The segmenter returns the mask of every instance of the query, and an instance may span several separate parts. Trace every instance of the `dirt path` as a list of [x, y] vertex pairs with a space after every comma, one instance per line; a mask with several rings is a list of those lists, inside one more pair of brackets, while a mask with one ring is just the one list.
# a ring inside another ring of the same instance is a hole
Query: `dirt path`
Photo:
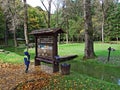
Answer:
[[[27, 73], [25, 73], [24, 68], [25, 70], [25, 66], [23, 65], [18, 65], [8, 64], [4, 64], [0, 63], [0, 90], [9, 90], [11, 89], [20, 83], [27, 82], [25, 81], [33, 80], [41, 78], [43, 78], [47, 80], [48, 79], [53, 75], [50, 68], [43, 66], [40, 67], [40, 66], [35, 67], [34, 65], [30, 65], [29, 72]], [[43, 72], [43, 69], [48, 72], [48, 73]]]

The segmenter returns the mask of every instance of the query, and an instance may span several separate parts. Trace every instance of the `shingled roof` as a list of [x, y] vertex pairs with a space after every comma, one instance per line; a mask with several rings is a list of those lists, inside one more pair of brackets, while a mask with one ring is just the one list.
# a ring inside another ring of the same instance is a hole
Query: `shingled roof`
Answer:
[[38, 35], [49, 34], [53, 34], [58, 33], [56, 34], [61, 33], [66, 33], [60, 28], [45, 28], [43, 29], [37, 30], [33, 30], [30, 34], [34, 35]]

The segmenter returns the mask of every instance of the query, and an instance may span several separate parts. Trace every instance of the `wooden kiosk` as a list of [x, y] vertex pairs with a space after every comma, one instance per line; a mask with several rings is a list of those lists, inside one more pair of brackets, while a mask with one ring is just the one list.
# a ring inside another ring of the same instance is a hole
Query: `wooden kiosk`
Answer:
[[31, 34], [35, 36], [35, 66], [40, 65], [40, 62], [50, 63], [53, 64], [53, 72], [58, 72], [59, 70], [59, 60], [56, 59], [56, 58], [58, 55], [58, 50], [57, 41], [57, 37], [59, 33], [64, 33], [64, 31], [60, 28], [56, 28], [50, 29], [52, 28], [49, 28], [45, 29], [35, 30], [30, 33]]

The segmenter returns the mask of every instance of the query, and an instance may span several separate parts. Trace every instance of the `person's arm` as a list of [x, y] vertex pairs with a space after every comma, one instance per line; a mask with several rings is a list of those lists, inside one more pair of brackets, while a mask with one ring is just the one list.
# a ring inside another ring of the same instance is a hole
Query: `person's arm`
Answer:
[[30, 61], [30, 55], [28, 55], [28, 61]]

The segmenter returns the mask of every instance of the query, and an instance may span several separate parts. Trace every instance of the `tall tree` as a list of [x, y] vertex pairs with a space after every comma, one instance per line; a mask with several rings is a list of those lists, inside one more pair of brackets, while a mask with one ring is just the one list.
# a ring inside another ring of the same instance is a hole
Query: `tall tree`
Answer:
[[1, 38], [5, 38], [5, 40], [6, 42], [7, 40], [6, 45], [8, 45], [8, 41], [6, 33], [5, 33], [5, 37], [3, 33], [3, 32], [6, 32], [6, 28], [3, 27], [6, 25], [5, 19], [6, 21], [5, 17], [6, 19], [5, 14], [5, 12], [3, 8], [3, 4], [2, 6], [3, 2], [4, 1], [0, 0], [0, 28], [1, 32], [0, 30], [0, 36]]
[[72, 38], [72, 40], [76, 40], [79, 41], [81, 37], [82, 34], [81, 33], [83, 30], [83, 8], [81, 2], [82, 4], [83, 0], [63, 0], [63, 5], [62, 3], [63, 7], [61, 17], [62, 19], [63, 17], [61, 24], [61, 25], [66, 31], [66, 42], [67, 44], [69, 39], [69, 42]]
[[3, 11], [0, 6], [0, 38], [4, 39], [2, 38], [4, 38], [5, 28], [5, 24], [3, 23], [5, 23]]
[[67, 0], [63, 0], [62, 13], [62, 21], [63, 19], [62, 25], [66, 31], [66, 43], [69, 43], [69, 21], [68, 23], [69, 16], [68, 12], [67, 8], [68, 10], [68, 5], [69, 1]]
[[54, 26], [59, 27], [59, 16], [60, 12], [59, 14], [60, 7], [60, 3], [61, 5], [62, 0], [56, 0], [58, 1], [54, 1], [53, 3], [55, 7], [56, 10], [54, 15], [56, 15], [55, 20], [56, 18], [55, 22], [56, 21], [55, 23], [57, 24]]
[[46, 14], [45, 16], [44, 14], [47, 25], [47, 27], [50, 28], [51, 26], [50, 27], [51, 15], [51, 6], [52, 0], [47, 0], [48, 2], [48, 9], [44, 3], [44, 0], [40, 0], [45, 9], [46, 9], [47, 13], [47, 17], [46, 19]]
[[118, 3], [112, 3], [109, 8], [108, 11], [109, 14], [107, 16], [106, 25], [107, 23], [105, 31], [106, 35], [106, 37], [109, 37], [109, 39], [115, 39], [116, 37], [117, 42], [120, 37], [120, 19], [119, 21], [120, 15], [120, 4]]
[[28, 52], [28, 42], [29, 44], [28, 37], [28, 28], [27, 23], [28, 19], [27, 12], [27, 4], [26, 0], [24, 0], [24, 33], [26, 44], [27, 50]]
[[14, 40], [14, 45], [15, 47], [19, 44], [17, 44], [16, 34], [16, 30], [20, 22], [19, 17], [19, 12], [20, 12], [18, 8], [19, 6], [20, 8], [20, 0], [9, 0], [11, 1], [7, 0], [3, 0], [5, 1], [0, 1], [1, 2], [1, 6], [4, 11], [5, 19], [7, 25], [9, 29], [13, 34]]
[[[106, 15], [109, 5], [107, 4], [109, 4], [108, 0], [101, 0], [101, 4], [102, 12], [102, 42], [104, 42], [104, 27]], [[111, 0], [109, 0], [109, 1], [110, 1]]]
[[107, 17], [108, 12], [107, 14], [109, 8], [110, 8], [111, 3], [118, 2], [118, 0], [100, 0], [101, 7], [102, 15], [102, 20], [101, 24], [102, 30], [101, 29], [102, 35], [102, 42], [106, 41], [104, 40], [104, 36], [105, 34], [104, 35], [105, 32], [104, 28], [105, 30], [105, 25]]
[[93, 32], [92, 21], [91, 8], [91, 0], [84, 0], [84, 15], [85, 29], [85, 43], [84, 56], [85, 59], [94, 58], [95, 56], [94, 49], [93, 36]]
[[16, 24], [17, 20], [17, 16], [16, 7], [15, 0], [13, 2], [14, 10], [13, 10], [10, 8], [9, 7], [12, 17], [13, 15], [12, 22], [13, 31], [14, 39], [14, 44], [16, 48], [18, 45], [16, 37], [16, 29], [17, 25]]

